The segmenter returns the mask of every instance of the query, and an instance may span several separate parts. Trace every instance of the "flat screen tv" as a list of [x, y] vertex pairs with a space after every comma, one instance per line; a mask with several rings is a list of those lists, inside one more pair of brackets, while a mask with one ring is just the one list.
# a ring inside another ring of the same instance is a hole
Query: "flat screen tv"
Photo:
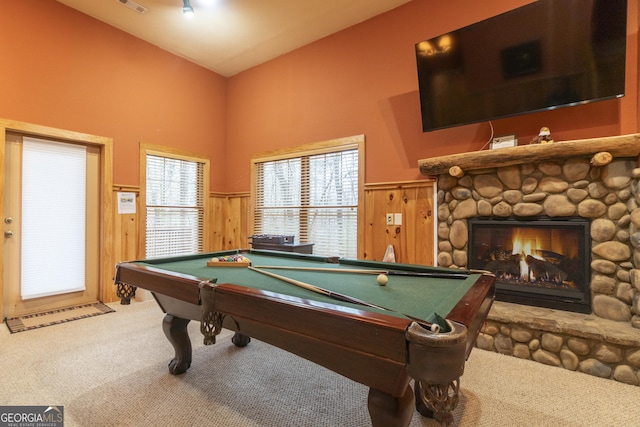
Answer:
[[626, 42], [627, 0], [539, 0], [538, 1], [443, 35], [420, 42], [415, 45], [423, 128], [424, 132], [445, 128], [620, 97], [624, 96]]

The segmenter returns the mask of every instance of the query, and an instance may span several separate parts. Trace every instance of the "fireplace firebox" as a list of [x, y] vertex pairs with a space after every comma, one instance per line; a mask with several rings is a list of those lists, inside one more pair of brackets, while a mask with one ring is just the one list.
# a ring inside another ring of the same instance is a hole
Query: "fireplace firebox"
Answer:
[[469, 243], [469, 268], [489, 271], [496, 275], [496, 300], [583, 313], [591, 313], [590, 270], [591, 241], [589, 220], [584, 218], [570, 218], [556, 219], [544, 217], [537, 217], [530, 219], [500, 219], [472, 218], [468, 219]]

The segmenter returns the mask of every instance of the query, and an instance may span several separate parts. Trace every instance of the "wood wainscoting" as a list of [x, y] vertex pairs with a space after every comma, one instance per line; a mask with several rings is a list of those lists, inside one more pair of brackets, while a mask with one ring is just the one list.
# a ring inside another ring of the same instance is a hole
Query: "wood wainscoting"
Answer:
[[[210, 247], [205, 248], [205, 251], [214, 251], [239, 248], [248, 248], [249, 212], [249, 192], [245, 193], [211, 193], [208, 206], [211, 211], [212, 224], [206, 228], [206, 232], [211, 233]], [[113, 186], [113, 200], [118, 200], [117, 193], [122, 192], [128, 192], [136, 194], [136, 214], [119, 214], [117, 203], [114, 203], [114, 258], [116, 263], [144, 258], [144, 253], [140, 253], [140, 235], [144, 219], [140, 214], [139, 197], [140, 187], [126, 186]], [[116, 300], [114, 289], [111, 301]]]
[[[434, 180], [427, 179], [419, 181], [371, 184], [365, 185], [365, 201], [362, 213], [365, 225], [359, 238], [359, 258], [371, 260], [382, 260], [388, 245], [393, 245], [397, 262], [427, 265], [434, 265], [435, 261], [435, 217]], [[214, 251], [241, 248], [249, 248], [249, 234], [251, 229], [250, 192], [240, 193], [210, 193], [209, 207], [213, 223], [205, 231], [211, 233], [210, 246], [205, 251]], [[113, 190], [113, 200], [118, 201], [117, 192], [130, 192], [136, 194], [136, 214], [118, 214], [117, 202], [113, 204], [114, 230], [114, 257], [115, 263], [145, 258], [139, 251], [140, 235], [144, 219], [140, 217], [139, 195], [140, 187], [114, 185]], [[386, 213], [397, 213], [402, 215], [402, 225], [386, 225]], [[117, 301], [114, 286], [110, 298], [104, 302]]]
[[252, 228], [250, 223], [252, 219], [252, 214], [250, 211], [250, 192], [243, 192], [241, 193], [211, 193], [209, 206], [212, 212], [211, 216], [213, 224], [211, 230], [212, 236], [212, 250], [222, 250], [242, 248], [250, 248], [249, 239], [249, 233]]
[[[359, 257], [363, 259], [381, 261], [388, 246], [393, 244], [396, 262], [426, 265], [435, 265], [435, 219], [436, 211], [434, 194], [435, 188], [435, 179], [428, 180], [369, 184], [365, 185], [365, 200], [363, 212], [365, 226], [360, 241]], [[401, 214], [401, 225], [387, 225], [387, 216], [389, 214]]]

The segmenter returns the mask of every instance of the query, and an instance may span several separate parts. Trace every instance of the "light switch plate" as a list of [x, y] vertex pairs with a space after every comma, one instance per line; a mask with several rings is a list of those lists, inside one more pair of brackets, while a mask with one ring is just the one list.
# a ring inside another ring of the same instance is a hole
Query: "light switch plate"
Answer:
[[395, 213], [394, 216], [394, 225], [402, 225], [402, 214], [400, 213]]

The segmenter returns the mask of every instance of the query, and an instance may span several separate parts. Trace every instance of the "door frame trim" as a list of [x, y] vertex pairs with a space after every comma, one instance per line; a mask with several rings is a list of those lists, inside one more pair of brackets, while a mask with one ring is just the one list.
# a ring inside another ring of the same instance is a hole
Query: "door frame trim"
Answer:
[[[101, 269], [98, 295], [102, 302], [111, 302], [117, 299], [114, 286], [110, 286], [114, 271], [113, 246], [114, 214], [112, 193], [113, 179], [113, 139], [109, 138], [56, 128], [0, 118], [0, 214], [5, 218], [5, 150], [6, 136], [8, 132], [18, 133], [24, 135], [66, 142], [78, 143], [82, 145], [100, 147], [100, 198], [101, 204], [100, 221], [100, 247], [101, 247], [99, 264]], [[4, 271], [4, 263], [0, 261], [0, 319], [4, 319], [3, 305], [4, 291], [3, 275]], [[0, 245], [0, 259], [4, 259], [4, 248]]]

